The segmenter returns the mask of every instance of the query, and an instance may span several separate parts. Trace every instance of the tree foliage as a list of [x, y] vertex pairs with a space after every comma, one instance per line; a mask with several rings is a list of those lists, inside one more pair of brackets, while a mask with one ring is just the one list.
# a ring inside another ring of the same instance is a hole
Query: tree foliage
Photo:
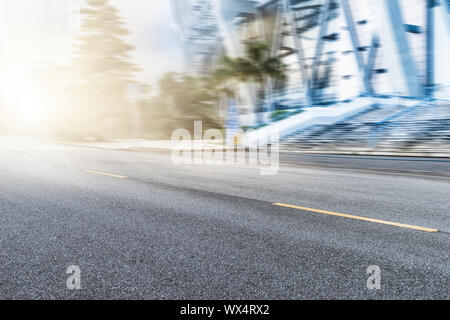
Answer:
[[86, 0], [86, 7], [81, 10], [83, 17], [79, 32], [76, 38], [76, 44], [74, 52], [75, 57], [73, 62], [84, 80], [97, 80], [119, 82], [123, 84], [127, 84], [133, 81], [134, 73], [139, 70], [134, 64], [130, 62], [130, 52], [135, 48], [123, 41], [123, 37], [129, 35], [129, 31], [125, 28], [123, 20], [119, 16], [118, 9], [111, 5], [109, 0]]
[[148, 127], [153, 136], [164, 138], [170, 137], [172, 131], [179, 128], [192, 129], [195, 121], [203, 121], [203, 129], [214, 128], [223, 128], [222, 120], [218, 116], [218, 107], [220, 90], [215, 88], [209, 77], [195, 77], [184, 74], [176, 73], [167, 73], [160, 78], [158, 85], [159, 89], [159, 94], [151, 99], [149, 103], [147, 119]]
[[[258, 99], [256, 109], [257, 112], [263, 111], [265, 100], [265, 85], [269, 78], [281, 80], [285, 79], [286, 67], [279, 56], [271, 56], [269, 47], [265, 42], [259, 41], [249, 41], [245, 43], [245, 56], [236, 58], [224, 57], [221, 66], [213, 72], [213, 76], [220, 81], [225, 82], [229, 80], [236, 80], [242, 82], [252, 82], [258, 84]], [[257, 122], [261, 122], [260, 118]]]
[[235, 79], [239, 81], [246, 82], [251, 81], [263, 86], [265, 82], [268, 78], [281, 79], [285, 78], [286, 67], [279, 56], [270, 56], [270, 51], [269, 47], [265, 42], [257, 41], [250, 41], [245, 44], [245, 57], [232, 58], [225, 56], [222, 62], [222, 66], [214, 72], [215, 77], [224, 81], [231, 79]]
[[72, 90], [75, 94], [73, 101], [77, 104], [79, 125], [91, 129], [93, 135], [99, 136], [124, 135], [129, 130], [130, 122], [130, 111], [131, 107], [127, 99], [127, 87], [134, 82], [134, 74], [139, 70], [137, 66], [131, 62], [130, 53], [134, 48], [126, 43], [124, 39], [129, 33], [119, 15], [118, 9], [113, 6], [109, 0], [85, 0], [85, 6], [81, 11], [83, 17], [79, 31], [75, 39], [75, 44], [73, 52], [74, 56], [71, 66], [73, 79]]

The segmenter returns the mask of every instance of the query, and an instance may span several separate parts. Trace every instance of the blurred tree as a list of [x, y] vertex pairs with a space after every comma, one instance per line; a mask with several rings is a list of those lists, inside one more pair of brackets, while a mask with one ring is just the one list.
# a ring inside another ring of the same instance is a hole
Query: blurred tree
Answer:
[[210, 79], [206, 77], [195, 77], [183, 74], [175, 73], [167, 73], [160, 78], [158, 85], [160, 92], [149, 101], [147, 120], [147, 126], [151, 132], [152, 136], [162, 138], [168, 138], [174, 129], [181, 128], [192, 129], [195, 121], [203, 121], [203, 127], [205, 130], [211, 128], [222, 128], [223, 124], [217, 112], [217, 105], [220, 92], [211, 87]]
[[215, 103], [218, 108], [220, 108], [224, 101], [226, 105], [229, 98], [235, 98], [235, 94], [236, 90], [233, 87], [228, 81], [224, 81], [223, 77], [218, 75], [214, 73], [204, 76], [202, 79], [206, 89], [211, 91], [216, 99]]
[[130, 53], [135, 48], [125, 43], [123, 37], [129, 35], [129, 31], [125, 28], [123, 20], [119, 16], [118, 9], [111, 5], [110, 0], [85, 0], [86, 6], [81, 10], [82, 20], [78, 33], [75, 39], [74, 58], [72, 62], [75, 91], [77, 96], [74, 100], [80, 113], [81, 126], [102, 131], [101, 136], [123, 136], [130, 129], [131, 107], [127, 99], [127, 91], [130, 84], [134, 83], [134, 74], [140, 69], [131, 62]]
[[[245, 57], [232, 58], [225, 56], [220, 67], [213, 72], [213, 76], [219, 81], [225, 81], [233, 79], [243, 82], [248, 82], [250, 81], [256, 83], [258, 87], [258, 99], [256, 112], [260, 113], [260, 112], [264, 111], [265, 93], [265, 86], [269, 78], [284, 80], [286, 76], [285, 75], [286, 67], [283, 63], [281, 57], [277, 56], [270, 56], [270, 51], [269, 47], [265, 42], [259, 41], [249, 41], [245, 43]], [[261, 122], [260, 118], [257, 122]]]

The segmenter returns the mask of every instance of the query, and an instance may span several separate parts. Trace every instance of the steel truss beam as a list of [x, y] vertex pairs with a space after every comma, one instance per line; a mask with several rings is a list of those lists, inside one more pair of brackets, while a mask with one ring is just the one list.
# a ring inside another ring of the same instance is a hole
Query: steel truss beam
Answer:
[[313, 62], [312, 67], [312, 79], [313, 91], [312, 89], [313, 102], [315, 102], [317, 98], [317, 94], [316, 89], [318, 81], [318, 66], [322, 56], [324, 45], [324, 40], [323, 38], [327, 32], [328, 28], [329, 15], [330, 9], [330, 5], [332, 0], [325, 0], [324, 4], [321, 11], [320, 26], [318, 38], [316, 44], [315, 53]]
[[397, 50], [397, 53], [400, 59], [400, 67], [402, 72], [402, 76], [407, 89], [408, 95], [412, 97], [423, 97], [423, 93], [422, 86], [419, 81], [418, 75], [408, 42], [405, 31], [403, 17], [398, 0], [384, 0], [385, 8], [385, 13], [387, 16], [389, 23], [390, 30], [393, 35], [394, 45]]
[[353, 52], [354, 52], [360, 74], [363, 81], [363, 85], [366, 92], [371, 93], [375, 93], [371, 81], [373, 68], [375, 61], [376, 57], [377, 49], [379, 45], [378, 38], [374, 36], [367, 63], [364, 60], [364, 58], [360, 50], [359, 50], [361, 46], [359, 40], [358, 34], [355, 25], [350, 5], [349, 0], [341, 0], [343, 10], [347, 26], [350, 36], [353, 47]]
[[306, 92], [307, 104], [312, 104], [312, 93], [311, 82], [309, 74], [307, 65], [305, 63], [305, 57], [302, 44], [297, 34], [296, 21], [292, 9], [292, 0], [282, 0], [283, 2], [284, 11], [288, 18], [289, 24], [291, 27], [291, 34], [293, 37], [296, 50], [297, 54], [297, 58], [301, 73], [302, 80]]
[[380, 46], [379, 38], [377, 34], [374, 34], [372, 38], [372, 42], [368, 57], [367, 64], [365, 65], [364, 74], [364, 84], [367, 85], [366, 90], [370, 93], [375, 93], [375, 89], [374, 91], [372, 83], [372, 78], [376, 60], [378, 49]]
[[426, 14], [426, 35], [425, 39], [426, 55], [426, 77], [424, 87], [425, 85], [425, 97], [429, 99], [433, 99], [434, 85], [434, 14], [435, 0], [426, 0], [425, 6]]

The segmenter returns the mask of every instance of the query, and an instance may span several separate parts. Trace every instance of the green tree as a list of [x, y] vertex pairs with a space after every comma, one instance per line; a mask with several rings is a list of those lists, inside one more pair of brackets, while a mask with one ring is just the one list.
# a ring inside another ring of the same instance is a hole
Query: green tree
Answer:
[[134, 82], [134, 74], [140, 69], [131, 61], [130, 52], [135, 49], [126, 43], [124, 39], [129, 33], [119, 15], [118, 9], [113, 6], [109, 0], [85, 0], [85, 7], [81, 10], [82, 20], [78, 33], [75, 39], [74, 57], [72, 61], [74, 86], [77, 97], [74, 101], [77, 105], [76, 107], [80, 113], [80, 120], [85, 128], [94, 128], [99, 131], [101, 136], [124, 135], [129, 130], [131, 107], [127, 99], [127, 87]]
[[[213, 72], [213, 76], [220, 81], [226, 81], [233, 79], [242, 82], [252, 82], [256, 84], [258, 89], [258, 98], [256, 112], [262, 112], [264, 108], [265, 94], [265, 86], [269, 78], [282, 80], [286, 77], [285, 75], [286, 67], [279, 56], [271, 56], [269, 47], [265, 42], [257, 41], [249, 41], [245, 43], [245, 57], [232, 58], [225, 56], [220, 67]], [[257, 122], [262, 122], [259, 118]]]
[[160, 78], [158, 85], [159, 93], [150, 102], [148, 107], [149, 111], [146, 118], [147, 125], [152, 132], [152, 135], [162, 138], [170, 137], [172, 131], [178, 128], [184, 128], [188, 129], [193, 128], [194, 121], [202, 120], [204, 129], [215, 128], [223, 128], [222, 122], [218, 115], [217, 108], [219, 91], [212, 88], [208, 77], [195, 77], [184, 74], [176, 73], [167, 73]]

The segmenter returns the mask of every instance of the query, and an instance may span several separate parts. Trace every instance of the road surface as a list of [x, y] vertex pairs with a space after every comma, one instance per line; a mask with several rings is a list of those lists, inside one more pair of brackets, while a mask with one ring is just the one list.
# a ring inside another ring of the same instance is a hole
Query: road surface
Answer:
[[[434, 162], [402, 159], [408, 164], [402, 165], [393, 158], [381, 164], [370, 158], [351, 166], [352, 158], [340, 157], [334, 158], [289, 156], [276, 175], [262, 176], [258, 167], [243, 165], [174, 165], [167, 154], [160, 153], [105, 150], [21, 139], [0, 138], [0, 298], [5, 299], [370, 299], [450, 299], [450, 177], [450, 161]], [[68, 266], [79, 266], [81, 290], [68, 290]], [[368, 289], [368, 266], [379, 266], [381, 289]]]

